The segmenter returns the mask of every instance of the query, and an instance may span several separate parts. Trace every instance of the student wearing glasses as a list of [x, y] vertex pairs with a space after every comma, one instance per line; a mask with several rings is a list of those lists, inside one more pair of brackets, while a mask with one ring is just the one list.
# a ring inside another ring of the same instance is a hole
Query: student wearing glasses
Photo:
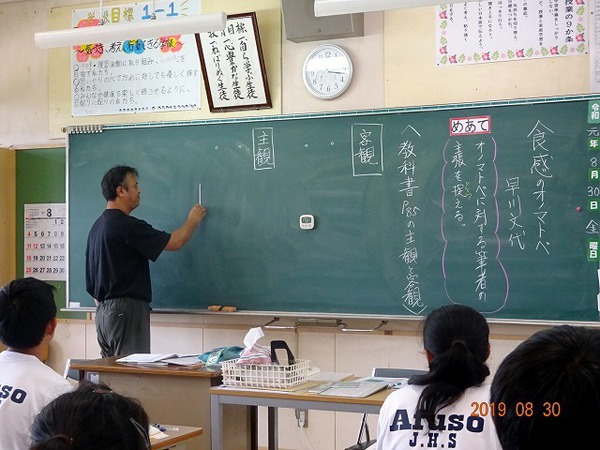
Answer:
[[106, 385], [83, 382], [76, 391], [64, 394], [49, 403], [35, 418], [31, 432], [32, 438], [31, 450], [149, 450], [151, 446], [148, 433], [149, 421], [146, 412], [137, 400], [120, 395], [110, 390]]
[[489, 401], [489, 386], [481, 385], [490, 373], [486, 364], [490, 351], [488, 324], [482, 315], [470, 307], [459, 305], [448, 305], [432, 311], [425, 320], [423, 331], [424, 348], [430, 371], [422, 375], [415, 375], [409, 379], [409, 385], [394, 392], [387, 397], [380, 411], [378, 427], [377, 450], [390, 450], [412, 448], [474, 450], [500, 450], [492, 418], [473, 415], [474, 405]]

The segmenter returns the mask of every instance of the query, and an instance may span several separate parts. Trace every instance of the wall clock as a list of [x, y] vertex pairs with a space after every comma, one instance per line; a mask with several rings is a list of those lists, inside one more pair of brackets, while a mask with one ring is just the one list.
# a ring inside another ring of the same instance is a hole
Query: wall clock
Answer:
[[353, 73], [353, 68], [351, 58], [341, 47], [335, 45], [328, 44], [317, 47], [308, 54], [305, 61], [303, 69], [303, 77], [305, 86], [311, 94], [319, 98], [326, 99], [332, 99], [337, 97], [344, 93], [349, 87]]

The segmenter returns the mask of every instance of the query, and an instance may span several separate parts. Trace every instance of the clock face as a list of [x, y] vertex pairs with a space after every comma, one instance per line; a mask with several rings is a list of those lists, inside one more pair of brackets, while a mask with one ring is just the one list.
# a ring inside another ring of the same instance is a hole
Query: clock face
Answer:
[[303, 70], [304, 82], [309, 92], [317, 97], [325, 99], [332, 99], [337, 97], [347, 90], [351, 81], [353, 69], [351, 60], [348, 54], [340, 47], [333, 45], [323, 45], [314, 49], [307, 57], [305, 61]]

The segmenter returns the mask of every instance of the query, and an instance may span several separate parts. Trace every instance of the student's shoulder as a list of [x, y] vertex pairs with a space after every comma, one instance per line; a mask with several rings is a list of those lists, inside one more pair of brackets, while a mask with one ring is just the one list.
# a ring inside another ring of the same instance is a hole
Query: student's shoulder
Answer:
[[77, 386], [50, 367], [42, 363], [41, 364], [47, 368], [43, 371], [44, 372], [40, 371], [40, 378], [38, 381], [40, 385], [44, 385], [49, 392], [52, 397], [74, 390]]
[[490, 384], [481, 384], [483, 385], [474, 386], [467, 388], [464, 393], [458, 401], [458, 403], [465, 405], [470, 405], [474, 403], [478, 404], [483, 403], [489, 402], [490, 394]]
[[475, 395], [484, 395], [489, 396], [490, 390], [490, 384], [488, 383], [484, 383], [484, 384], [473, 386], [467, 389], [469, 392], [474, 394]]
[[420, 395], [423, 390], [424, 386], [414, 385], [407, 385], [399, 389], [393, 391], [386, 399], [386, 403], [397, 403], [402, 402], [409, 403], [416, 402]]

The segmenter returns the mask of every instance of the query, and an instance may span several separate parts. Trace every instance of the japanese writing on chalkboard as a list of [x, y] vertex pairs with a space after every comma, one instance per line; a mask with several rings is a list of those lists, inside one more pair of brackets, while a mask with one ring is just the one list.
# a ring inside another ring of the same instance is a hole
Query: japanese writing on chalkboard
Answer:
[[450, 135], [454, 136], [480, 134], [486, 134], [491, 133], [491, 116], [477, 116], [475, 117], [470, 117], [450, 118]]
[[[442, 224], [441, 229], [444, 246], [442, 253], [442, 273], [447, 297], [450, 301], [463, 303], [485, 312], [494, 312], [503, 309], [508, 297], [510, 282], [503, 260], [502, 241], [498, 233], [501, 217], [498, 196], [497, 142], [491, 134], [492, 126], [491, 116], [466, 116], [450, 118], [449, 138], [441, 154], [444, 162], [442, 172]], [[518, 227], [518, 177], [512, 177], [510, 181], [508, 214], [511, 225], [510, 234]], [[486, 124], [482, 127], [470, 126], [481, 119]], [[517, 240], [511, 235], [509, 242]]]
[[[600, 107], [598, 101], [591, 100], [588, 105], [588, 124], [594, 124], [586, 130], [586, 144], [589, 156], [589, 166], [588, 170], [586, 191], [588, 212], [596, 214], [600, 209], [600, 163], [599, 159], [600, 143], [600, 130], [597, 125], [600, 121], [599, 111]], [[600, 255], [599, 251], [600, 241], [600, 225], [596, 219], [590, 219], [585, 228], [586, 234], [590, 236], [587, 242], [587, 261], [600, 262]]]
[[352, 124], [352, 144], [351, 142], [353, 175], [356, 176], [381, 176], [384, 170], [383, 159], [383, 125], [379, 124]]
[[530, 169], [530, 173], [536, 177], [536, 189], [532, 194], [535, 200], [536, 208], [533, 214], [536, 220], [537, 229], [536, 232], [537, 241], [535, 246], [536, 250], [545, 252], [549, 256], [551, 243], [546, 236], [546, 225], [549, 212], [546, 204], [547, 184], [553, 176], [551, 163], [553, 158], [551, 142], [548, 137], [555, 133], [538, 120], [534, 127], [528, 135], [531, 142], [532, 150], [532, 163]]
[[258, 170], [273, 169], [275, 166], [275, 151], [273, 129], [272, 127], [253, 128], [253, 152], [254, 170]]
[[406, 268], [406, 282], [402, 296], [402, 304], [411, 314], [420, 315], [427, 307], [421, 297], [418, 264], [419, 257], [417, 243], [421, 238], [420, 233], [421, 228], [419, 221], [420, 208], [416, 206], [417, 202], [413, 199], [415, 193], [419, 188], [418, 183], [416, 163], [419, 146], [420, 133], [411, 126], [407, 126], [402, 133], [403, 139], [398, 147], [397, 156], [399, 162], [397, 168], [398, 173], [400, 177], [398, 190], [401, 196], [401, 216], [406, 220], [404, 232], [404, 245], [401, 249], [399, 257]]
[[219, 111], [270, 108], [271, 102], [264, 63], [257, 21], [255, 13], [228, 15], [225, 31], [198, 33], [200, 57], [210, 110]]
[[[194, 35], [173, 35], [142, 39], [130, 36], [116, 42], [90, 43], [74, 46], [71, 51], [71, 91], [73, 116], [82, 116], [106, 114], [125, 114], [200, 109], [200, 67]], [[100, 19], [98, 9], [73, 10], [72, 23], [73, 27], [108, 26], [115, 24], [152, 20], [155, 15], [157, 20], [165, 20], [182, 15], [198, 14], [198, 4], [184, 0], [156, 1], [156, 9], [151, 9], [152, 1], [107, 7]]]
[[[69, 248], [84, 248], [99, 193], [89, 179], [96, 178], [100, 166], [125, 158], [138, 160], [146, 177], [145, 190], [153, 204], [165, 207], [146, 209], [145, 219], [164, 222], [164, 228], [176, 227], [177, 217], [164, 211], [184, 208], [197, 197], [197, 183], [202, 182], [203, 196], [220, 205], [202, 239], [215, 243], [202, 251], [207, 258], [186, 259], [184, 265], [157, 260], [154, 308], [204, 308], [212, 298], [233, 299], [246, 311], [299, 311], [334, 314], [421, 315], [444, 304], [457, 303], [470, 306], [492, 318], [538, 320], [598, 320], [598, 258], [600, 234], [600, 124], [590, 123], [600, 98], [577, 100], [504, 102], [427, 110], [391, 110], [306, 115], [299, 117], [247, 118], [179, 127], [149, 126], [141, 134], [138, 127], [109, 127], [101, 133], [69, 134]], [[94, 301], [85, 292], [85, 255], [79, 251], [69, 253], [69, 301], [92, 307]], [[469, 124], [469, 118], [489, 116], [490, 134], [451, 135], [449, 122]], [[315, 215], [317, 227], [309, 233], [298, 232], [298, 217], [306, 212]], [[183, 276], [190, 282], [172, 283]], [[139, 147], [144, 147], [144, 158], [139, 158]]]
[[48, 203], [50, 204], [25, 204], [24, 209], [24, 277], [34, 277], [44, 280], [66, 280], [66, 204]]

